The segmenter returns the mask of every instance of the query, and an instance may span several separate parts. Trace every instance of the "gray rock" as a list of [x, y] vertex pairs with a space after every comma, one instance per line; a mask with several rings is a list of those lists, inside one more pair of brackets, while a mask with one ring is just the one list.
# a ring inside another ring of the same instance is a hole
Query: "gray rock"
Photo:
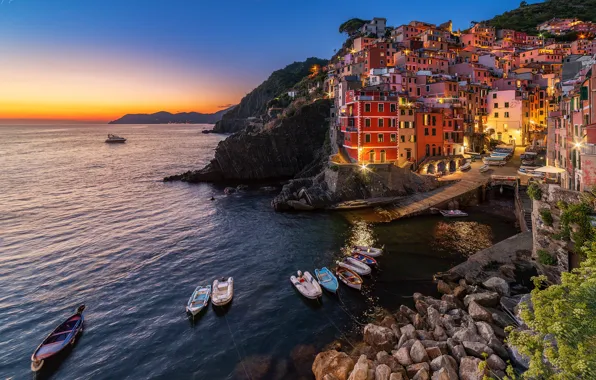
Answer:
[[487, 280], [483, 282], [483, 286], [488, 289], [491, 290], [495, 291], [501, 295], [502, 296], [509, 296], [510, 291], [508, 283], [504, 279], [497, 277], [492, 277]]
[[487, 371], [482, 371], [478, 368], [481, 361], [480, 359], [471, 357], [465, 357], [460, 361], [459, 375], [461, 380], [482, 380]]
[[487, 343], [483, 338], [474, 332], [469, 329], [465, 328], [462, 328], [453, 335], [453, 339], [458, 342], [461, 343], [464, 341], [477, 342], [485, 344]]
[[391, 327], [392, 330], [397, 339], [399, 339], [401, 336], [401, 331], [398, 325], [396, 324], [392, 324]]
[[450, 370], [445, 368], [442, 368], [432, 374], [432, 380], [458, 380], [459, 378], [457, 372], [457, 371]]
[[515, 322], [509, 315], [502, 311], [497, 309], [491, 308], [487, 308], [487, 310], [492, 313], [491, 314], [494, 323], [500, 327], [504, 328], [508, 326], [516, 324], [515, 323]]
[[427, 311], [427, 310], [430, 306], [423, 300], [417, 300], [415, 303], [416, 310], [417, 310], [419, 314], [424, 315], [426, 315]]
[[430, 376], [428, 370], [424, 368], [423, 368], [419, 370], [412, 379], [413, 380], [430, 380]]
[[385, 316], [379, 325], [384, 327], [391, 328], [391, 326], [397, 323], [397, 322], [393, 316]]
[[420, 341], [416, 341], [412, 346], [410, 350], [410, 356], [414, 363], [419, 363], [428, 361], [429, 359], [428, 355], [425, 349], [425, 348]]
[[459, 308], [457, 307], [459, 306], [455, 303], [450, 301], [441, 300], [439, 304], [439, 309], [438, 307], [439, 312], [444, 314], [451, 310]]
[[509, 346], [508, 345], [507, 350], [507, 351], [510, 357], [513, 364], [525, 369], [529, 368], [530, 359], [526, 356], [520, 353], [515, 347]]
[[467, 295], [464, 299], [464, 304], [467, 308], [469, 304], [472, 300], [473, 301], [482, 306], [489, 307], [494, 307], [498, 304], [499, 300], [499, 294], [495, 292], [486, 292], [482, 293], [476, 293]]
[[387, 351], [389, 352], [393, 349], [397, 342], [397, 340], [393, 332], [390, 328], [379, 326], [372, 324], [367, 324], [364, 329], [364, 341], [375, 349]]
[[495, 353], [496, 354], [502, 358], [502, 359], [507, 360], [509, 359], [509, 352], [501, 342], [500, 340], [496, 338], [492, 338], [488, 343], [488, 345]]
[[454, 295], [449, 294], [449, 295], [446, 294], [441, 297], [442, 301], [446, 302], [450, 304], [456, 305], [460, 309], [465, 307], [462, 301]]
[[381, 364], [376, 367], [375, 372], [375, 380], [389, 380], [390, 375], [391, 371], [390, 367], [384, 364]]
[[442, 326], [441, 317], [440, 313], [435, 309], [431, 307], [427, 307], [427, 320], [430, 327], [434, 329], [437, 326]]
[[439, 293], [446, 294], [452, 294], [453, 290], [451, 288], [445, 281], [441, 280], [439, 280], [437, 284], [437, 291], [438, 289]]
[[494, 331], [491, 326], [487, 322], [479, 321], [480, 322], [476, 322], [476, 324], [477, 330], [480, 336], [487, 342], [489, 342], [492, 338], [496, 338]]
[[402, 336], [406, 336], [406, 339], [416, 339], [416, 329], [412, 324], [408, 324], [408, 325], [401, 327], [400, 329]]
[[429, 358], [429, 360], [431, 360], [442, 355], [443, 353], [439, 347], [430, 347], [425, 349]]
[[431, 361], [430, 366], [432, 371], [437, 371], [441, 368], [449, 368], [457, 371], [458, 367], [457, 361], [451, 356], [449, 355], [443, 355], [436, 358]]
[[408, 307], [404, 305], [401, 305], [399, 310], [403, 315], [407, 316], [410, 321], [413, 322], [413, 319], [416, 314], [413, 310]]
[[408, 339], [406, 335], [404, 334], [403, 333], [400, 337], [397, 345], [397, 349], [398, 349], [402, 348], [405, 343]]
[[477, 303], [474, 301], [469, 302], [468, 311], [469, 314], [474, 320], [479, 321], [491, 322], [493, 321], [492, 316], [493, 315]]
[[460, 344], [453, 347], [452, 354], [457, 360], [461, 362], [461, 360], [467, 356], [464, 346]]
[[487, 345], [482, 343], [465, 341], [461, 343], [464, 347], [467, 354], [473, 356], [484, 359], [483, 354], [491, 355], [495, 352]]
[[380, 351], [377, 355], [377, 363], [380, 364], [384, 364], [388, 366], [391, 370], [391, 372], [394, 372], [399, 370], [403, 368], [397, 360], [397, 359], [393, 357], [394, 356], [388, 354], [384, 351]]
[[435, 340], [440, 341], [446, 341], [448, 338], [448, 336], [444, 328], [439, 325], [437, 325], [434, 330], [433, 332], [433, 336]]
[[410, 351], [407, 347], [402, 347], [402, 348], [392, 351], [392, 356], [397, 360], [399, 364], [403, 366], [407, 366], [413, 364], [413, 362], [410, 356]]
[[404, 379], [402, 373], [397, 372], [399, 373], [392, 373], [389, 380], [406, 380], [408, 379]]
[[434, 340], [434, 337], [432, 332], [424, 330], [417, 330], [416, 332], [419, 340]]
[[365, 355], [361, 355], [356, 364], [348, 379], [349, 380], [367, 380], [368, 378], [368, 372], [369, 368], [368, 361], [367, 357]]
[[407, 374], [408, 377], [411, 378], [415, 376], [418, 372], [420, 369], [424, 369], [428, 372], [430, 371], [430, 367], [428, 362], [422, 362], [424, 363], [419, 363], [413, 364], [409, 366], [406, 368]]
[[417, 331], [418, 330], [423, 330], [427, 328], [426, 321], [425, 323], [424, 317], [417, 313], [413, 318], [413, 324]]
[[490, 355], [487, 359], [487, 364], [489, 368], [495, 371], [499, 370], [503, 371], [505, 370], [507, 365], [506, 364], [499, 356], [492, 354], [494, 355]]

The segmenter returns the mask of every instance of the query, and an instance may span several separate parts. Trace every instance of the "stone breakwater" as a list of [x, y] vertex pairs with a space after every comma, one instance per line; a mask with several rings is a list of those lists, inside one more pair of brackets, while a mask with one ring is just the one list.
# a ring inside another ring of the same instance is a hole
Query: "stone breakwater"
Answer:
[[[395, 313], [388, 313], [382, 320], [367, 324], [363, 330], [363, 342], [358, 344], [349, 352], [330, 350], [318, 353], [311, 368], [317, 380], [475, 380], [480, 380], [486, 375], [504, 377], [508, 359], [519, 368], [528, 365], [519, 354], [503, 342], [506, 337], [505, 328], [519, 323], [516, 313], [518, 304], [528, 290], [516, 285], [515, 272], [527, 265], [531, 253], [527, 248], [529, 235], [525, 233], [500, 243], [471, 257], [477, 277], [458, 274], [462, 268], [471, 268], [468, 262], [459, 265], [444, 275], [448, 280], [438, 279], [437, 289], [442, 295], [440, 299], [417, 293], [413, 295], [414, 309], [404, 305]], [[498, 245], [512, 249], [515, 254], [503, 254], [495, 261], [484, 261], [485, 257]], [[482, 370], [480, 365], [485, 359], [487, 363]]]

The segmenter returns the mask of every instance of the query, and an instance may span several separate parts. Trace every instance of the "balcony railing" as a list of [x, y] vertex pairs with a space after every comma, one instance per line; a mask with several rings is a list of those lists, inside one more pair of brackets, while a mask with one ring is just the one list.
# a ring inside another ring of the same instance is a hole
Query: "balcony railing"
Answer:
[[592, 144], [582, 144], [581, 147], [581, 154], [584, 155], [596, 155], [596, 145]]

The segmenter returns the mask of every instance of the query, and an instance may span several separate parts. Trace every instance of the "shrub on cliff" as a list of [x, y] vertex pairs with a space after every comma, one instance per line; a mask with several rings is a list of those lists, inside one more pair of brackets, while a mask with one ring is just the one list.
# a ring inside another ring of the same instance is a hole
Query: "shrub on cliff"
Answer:
[[528, 187], [527, 189], [527, 193], [530, 198], [534, 200], [540, 200], [542, 197], [542, 191], [539, 186], [535, 183], [531, 183]]
[[562, 273], [560, 285], [553, 285], [545, 289], [540, 289], [546, 278], [542, 276], [535, 278], [536, 287], [531, 294], [533, 308], [531, 309], [524, 303], [521, 307], [521, 316], [530, 329], [525, 331], [511, 330], [507, 342], [514, 346], [523, 354], [530, 358], [529, 370], [521, 376], [525, 379], [596, 379], [596, 241], [591, 240], [581, 249], [587, 257], [578, 268], [569, 273]]
[[537, 250], [538, 260], [540, 264], [552, 266], [557, 264], [557, 260], [547, 251], [543, 249]]
[[545, 225], [550, 226], [554, 225], [553, 224], [553, 219], [551, 211], [548, 209], [541, 209], [540, 212], [541, 218]]

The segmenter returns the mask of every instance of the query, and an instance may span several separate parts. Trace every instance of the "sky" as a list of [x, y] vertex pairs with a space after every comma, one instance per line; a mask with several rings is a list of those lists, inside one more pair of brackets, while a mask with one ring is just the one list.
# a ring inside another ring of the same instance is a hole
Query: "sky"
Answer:
[[248, 0], [0, 0], [0, 122], [64, 120], [103, 122], [115, 119], [127, 113], [180, 112], [194, 111], [212, 113], [239, 102], [241, 98], [268, 77], [271, 72], [295, 61], [314, 56], [328, 59], [346, 38], [338, 32], [338, 26], [344, 21], [353, 17], [363, 18], [386, 17], [389, 25], [397, 26], [415, 19], [439, 24], [451, 18], [455, 28], [468, 28], [471, 20], [480, 21], [519, 6], [519, 0], [503, 0], [488, 2], [473, 0], [410, 1], [302, 0], [294, 1]]

